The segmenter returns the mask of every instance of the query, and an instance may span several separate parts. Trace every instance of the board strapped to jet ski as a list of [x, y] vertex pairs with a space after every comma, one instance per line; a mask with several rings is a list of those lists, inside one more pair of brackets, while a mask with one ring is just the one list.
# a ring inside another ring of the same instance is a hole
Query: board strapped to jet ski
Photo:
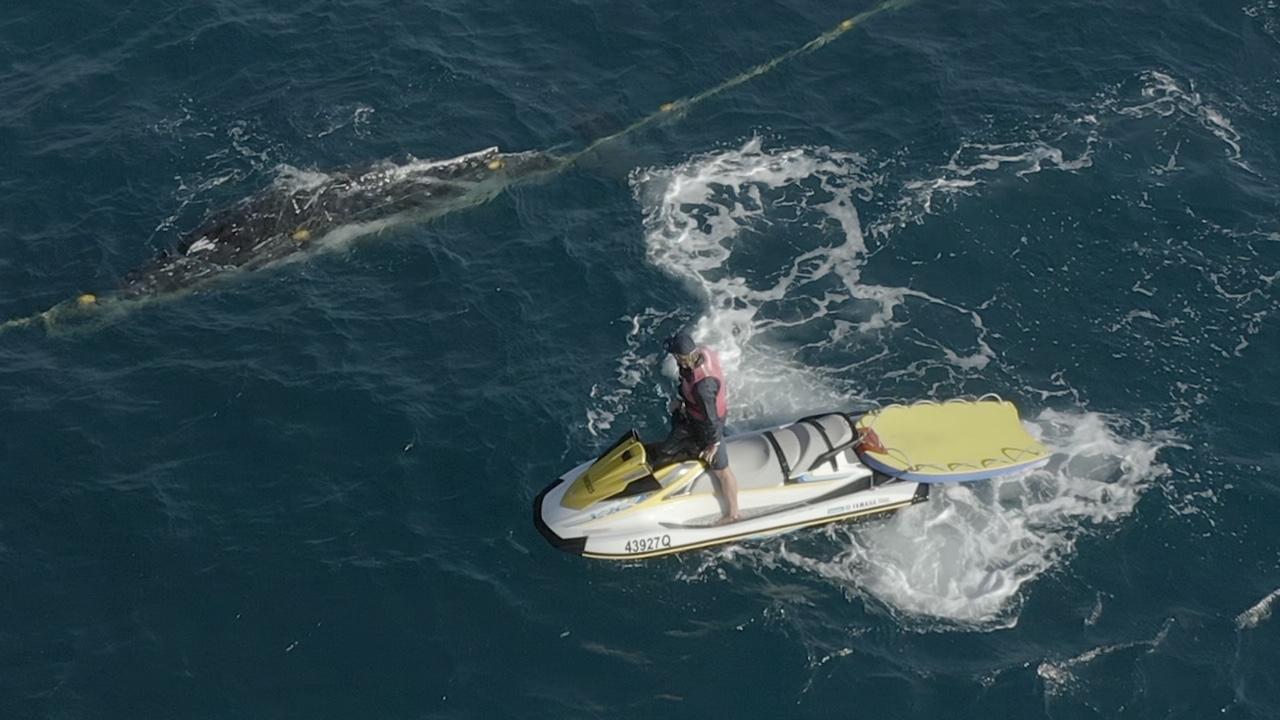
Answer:
[[862, 416], [857, 423], [862, 437], [859, 456], [872, 469], [903, 479], [927, 483], [975, 481], [1024, 472], [1044, 465], [1049, 460], [1045, 448], [1025, 431], [1013, 404], [988, 394], [975, 401], [956, 399], [943, 402], [919, 401], [910, 405], [891, 405]]
[[731, 437], [724, 442], [737, 483], [742, 517], [733, 523], [718, 523], [723, 509], [711, 475], [700, 460], [686, 460], [651, 468], [643, 442], [632, 430], [594, 460], [568, 471], [539, 494], [534, 502], [534, 525], [554, 547], [587, 557], [620, 559], [652, 557], [848, 519], [888, 514], [927, 499], [930, 483], [973, 481], [1034, 470], [1048, 462], [1048, 451], [1023, 429], [1013, 404], [988, 395], [980, 399], [895, 405], [861, 415], [833, 412], [807, 417], [787, 425]]

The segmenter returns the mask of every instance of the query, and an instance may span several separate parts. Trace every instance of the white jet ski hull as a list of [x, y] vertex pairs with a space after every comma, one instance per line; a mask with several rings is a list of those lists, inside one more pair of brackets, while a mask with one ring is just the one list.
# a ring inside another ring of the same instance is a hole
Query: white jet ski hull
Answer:
[[[846, 520], [884, 515], [928, 499], [928, 485], [894, 481], [873, 489], [827, 494], [820, 500], [809, 501], [785, 511], [751, 516], [751, 508], [743, 505], [744, 520], [724, 525], [709, 524], [706, 518], [720, 515], [720, 505], [714, 497], [693, 497], [675, 501], [683, 506], [635, 514], [623, 521], [609, 523], [608, 516], [622, 511], [607, 512], [584, 523], [574, 523], [555, 512], [573, 477], [563, 477], [535, 499], [535, 524], [547, 540], [560, 549], [586, 557], [617, 560], [646, 558], [712, 546], [717, 544], [768, 537], [802, 528]], [[777, 494], [759, 498], [762, 503], [790, 505], [792, 499]]]
[[587, 557], [620, 560], [646, 558], [731, 542], [759, 538], [817, 525], [890, 513], [928, 498], [928, 486], [875, 472], [861, 463], [854, 449], [858, 439], [852, 417], [834, 413], [803, 420], [785, 427], [730, 438], [725, 445], [739, 483], [740, 521], [717, 525], [723, 509], [710, 474], [699, 461], [685, 461], [630, 479], [620, 492], [602, 491], [599, 498], [586, 504], [572, 493], [585, 494], [582, 477], [595, 465], [607, 461], [609, 450], [595, 463], [586, 463], [562, 475], [534, 500], [534, 522], [541, 533], [554, 547]]

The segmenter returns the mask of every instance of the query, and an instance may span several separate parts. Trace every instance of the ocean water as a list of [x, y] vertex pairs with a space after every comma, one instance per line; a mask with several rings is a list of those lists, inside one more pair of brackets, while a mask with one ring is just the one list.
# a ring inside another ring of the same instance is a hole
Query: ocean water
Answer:
[[[216, 211], [259, 193], [324, 181], [345, 168], [453, 157], [488, 147], [581, 156], [556, 171], [426, 221], [396, 223], [274, 268], [240, 274], [69, 333], [37, 322], [0, 333], [0, 718], [1280, 718], [1280, 449], [1277, 281], [1280, 277], [1280, 3], [1270, 0], [921, 1], [876, 13], [853, 29], [707, 98], [658, 111], [791, 51], [874, 5], [824, 2], [379, 2], [347, 0], [84, 3], [19, 1], [0, 8], [0, 318], [27, 318], [83, 291], [103, 294]], [[819, 410], [994, 392], [1019, 404], [1025, 422], [1055, 453], [1049, 468], [1024, 478], [950, 487], [896, 516], [632, 564], [582, 560], [549, 548], [530, 523], [530, 501], [550, 480], [632, 428], [660, 434], [669, 385], [659, 341], [685, 323], [722, 352], [730, 374], [732, 426], [743, 431]]]

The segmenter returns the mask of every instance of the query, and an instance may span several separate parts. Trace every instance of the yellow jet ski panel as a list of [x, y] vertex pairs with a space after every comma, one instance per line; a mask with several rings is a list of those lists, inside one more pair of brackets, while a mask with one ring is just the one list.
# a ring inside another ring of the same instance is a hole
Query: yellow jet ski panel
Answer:
[[647, 461], [645, 447], [633, 430], [626, 435], [604, 453], [584, 472], [576, 479], [566, 492], [562, 502], [565, 507], [580, 510], [597, 501], [616, 496], [624, 491], [633, 482], [649, 479], [656, 490], [661, 488], [653, 477], [653, 471]]
[[1050, 452], [1023, 428], [1016, 408], [1012, 403], [996, 398], [983, 398], [978, 400], [952, 400], [941, 403], [925, 401], [907, 405], [893, 405], [866, 414], [859, 419], [858, 428], [863, 437], [858, 453], [865, 465], [891, 476], [923, 483], [961, 482], [981, 480], [1024, 472], [1046, 465]]

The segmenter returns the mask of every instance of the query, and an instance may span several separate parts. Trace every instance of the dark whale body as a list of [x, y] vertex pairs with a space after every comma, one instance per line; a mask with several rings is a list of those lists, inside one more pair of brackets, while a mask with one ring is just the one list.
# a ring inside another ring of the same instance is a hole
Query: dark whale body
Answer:
[[347, 242], [401, 223], [427, 219], [487, 202], [513, 184], [563, 169], [573, 160], [535, 152], [503, 154], [496, 147], [450, 159], [431, 161], [384, 162], [361, 171], [299, 172], [284, 175], [270, 187], [210, 217], [195, 230], [152, 261], [126, 274], [116, 290], [100, 295], [88, 291], [39, 313], [0, 323], [0, 332], [41, 324], [49, 333], [103, 326], [119, 318], [141, 303], [189, 292], [237, 271], [252, 271], [320, 251], [341, 247]]
[[259, 269], [303, 252], [326, 246], [326, 236], [336, 229], [349, 230], [348, 237], [366, 234], [400, 221], [430, 217], [485, 202], [512, 183], [555, 168], [558, 162], [551, 156], [539, 153], [501, 154], [496, 147], [446, 160], [380, 164], [362, 171], [301, 174], [276, 184], [209, 218], [199, 228], [151, 262], [127, 274], [115, 296], [123, 300], [140, 299], [193, 289], [230, 271]]

